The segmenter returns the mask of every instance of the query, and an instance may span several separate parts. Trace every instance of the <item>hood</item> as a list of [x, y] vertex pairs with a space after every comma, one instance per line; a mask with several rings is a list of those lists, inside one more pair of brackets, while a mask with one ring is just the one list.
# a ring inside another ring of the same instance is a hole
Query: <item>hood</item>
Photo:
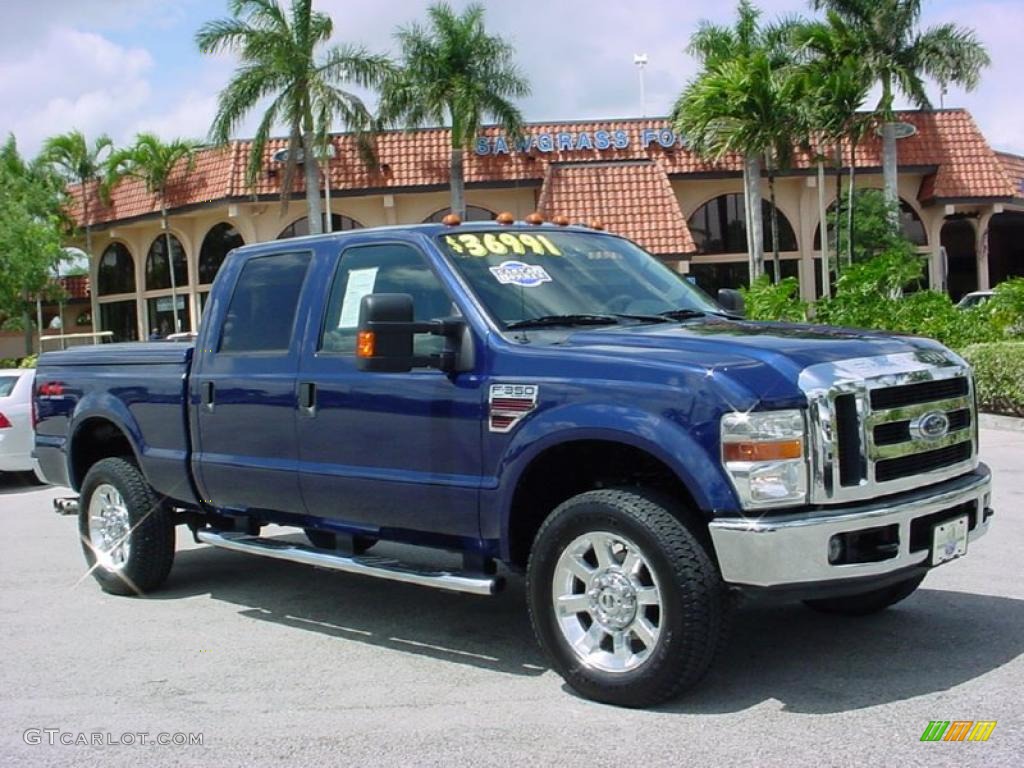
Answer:
[[801, 371], [811, 365], [850, 359], [911, 352], [923, 348], [939, 348], [938, 344], [929, 340], [853, 329], [820, 326], [757, 322], [709, 317], [681, 323], [644, 324], [590, 328], [573, 332], [562, 338], [558, 347], [590, 356], [607, 355], [620, 361], [635, 360], [649, 365], [656, 359], [662, 366], [704, 369], [723, 374], [753, 394], [764, 394], [766, 385], [783, 398], [804, 399], [797, 386]]

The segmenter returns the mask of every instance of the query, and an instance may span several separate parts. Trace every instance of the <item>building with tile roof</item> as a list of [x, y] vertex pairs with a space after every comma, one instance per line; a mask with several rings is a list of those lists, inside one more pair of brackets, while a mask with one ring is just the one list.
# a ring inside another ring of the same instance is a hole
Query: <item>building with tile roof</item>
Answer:
[[[573, 221], [602, 221], [609, 230], [628, 236], [711, 292], [747, 282], [741, 160], [731, 155], [712, 163], [689, 151], [664, 118], [532, 123], [517, 143], [494, 128], [484, 129], [464, 161], [469, 218], [492, 218], [504, 210], [521, 219], [535, 210], [547, 217], [566, 215]], [[123, 180], [105, 204], [95, 187], [88, 189], [95, 244], [92, 265], [93, 305], [99, 329], [112, 330], [119, 339], [164, 334], [172, 325], [175, 304], [183, 329], [195, 328], [213, 279], [226, 252], [238, 245], [308, 232], [301, 173], [287, 202], [281, 203], [282, 165], [276, 158], [287, 142], [280, 138], [267, 144], [257, 178], [250, 185], [245, 176], [253, 145], [243, 140], [200, 151], [193, 172], [171, 180], [168, 202], [176, 289], [172, 291], [167, 246], [160, 227], [158, 200], [138, 180]], [[900, 119], [913, 129], [899, 144], [901, 210], [905, 231], [929, 257], [929, 282], [957, 297], [1024, 272], [1024, 158], [993, 151], [966, 110], [901, 112]], [[448, 210], [449, 132], [445, 129], [385, 132], [377, 137], [377, 165], [366, 164], [352, 135], [334, 135], [328, 175], [333, 230], [437, 220]], [[806, 152], [797, 152], [792, 167], [776, 179], [782, 274], [799, 277], [805, 299], [820, 293], [818, 195], [815, 159]], [[841, 174], [855, 165], [858, 187], [881, 187], [881, 139], [871, 135], [855, 148], [842, 147]], [[830, 204], [835, 198], [836, 172], [830, 168], [825, 184]], [[81, 192], [75, 188], [73, 213], [82, 222]], [[771, 252], [770, 227], [765, 226], [765, 252]], [[770, 212], [766, 182], [764, 212]]]

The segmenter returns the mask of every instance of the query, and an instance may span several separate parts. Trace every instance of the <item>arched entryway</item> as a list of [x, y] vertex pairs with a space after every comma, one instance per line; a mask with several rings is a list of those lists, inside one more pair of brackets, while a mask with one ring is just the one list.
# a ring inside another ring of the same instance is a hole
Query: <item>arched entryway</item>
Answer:
[[988, 233], [988, 260], [990, 285], [994, 287], [999, 283], [1011, 278], [1024, 276], [1024, 212], [1005, 212], [993, 216], [989, 222]]
[[974, 224], [967, 218], [948, 218], [941, 229], [941, 245], [945, 252], [946, 263], [945, 268], [948, 293], [953, 301], [957, 301], [967, 293], [978, 290], [978, 282], [976, 248], [976, 234]]

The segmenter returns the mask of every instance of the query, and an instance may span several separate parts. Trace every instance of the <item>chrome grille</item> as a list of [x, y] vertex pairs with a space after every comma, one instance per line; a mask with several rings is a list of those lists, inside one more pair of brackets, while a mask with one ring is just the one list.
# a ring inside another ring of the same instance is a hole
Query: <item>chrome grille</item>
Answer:
[[[824, 503], [867, 499], [916, 488], [961, 474], [977, 465], [977, 433], [973, 386], [967, 365], [950, 352], [923, 350], [913, 353], [827, 363], [809, 367], [801, 374], [801, 386], [808, 395], [812, 467], [811, 502]], [[934, 436], [927, 434], [926, 426], [941, 425]]]

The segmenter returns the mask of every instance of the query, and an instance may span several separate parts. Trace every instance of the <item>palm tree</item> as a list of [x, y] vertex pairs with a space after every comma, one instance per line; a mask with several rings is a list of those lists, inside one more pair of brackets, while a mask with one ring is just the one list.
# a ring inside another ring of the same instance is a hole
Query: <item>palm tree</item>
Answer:
[[775, 204], [775, 178], [778, 171], [788, 166], [797, 132], [792, 100], [796, 84], [792, 53], [788, 46], [793, 21], [762, 28], [759, 22], [760, 12], [746, 0], [740, 0], [736, 25], [732, 29], [703, 22], [691, 39], [688, 50], [701, 61], [702, 71], [686, 88], [675, 103], [671, 118], [674, 126], [686, 136], [692, 149], [699, 154], [717, 160], [732, 152], [744, 156], [745, 201], [751, 284], [763, 271], [762, 205], [760, 187], [762, 157], [767, 169], [771, 203], [771, 223], [776, 283], [781, 277], [777, 210]]
[[918, 28], [921, 10], [921, 0], [812, 0], [813, 8], [831, 11], [856, 33], [858, 49], [848, 52], [860, 57], [874, 82], [881, 84], [881, 97], [874, 110], [882, 121], [884, 191], [894, 217], [898, 215], [896, 127], [893, 105], [897, 89], [919, 108], [932, 108], [924, 83], [924, 77], [934, 78], [943, 86], [953, 83], [971, 91], [979, 83], [981, 70], [990, 64], [989, 55], [970, 29], [946, 23], [921, 32]]
[[227, 86], [220, 92], [218, 110], [210, 130], [211, 139], [218, 144], [226, 143], [247, 114], [270, 98], [253, 140], [247, 172], [248, 183], [253, 186], [262, 168], [264, 150], [274, 125], [283, 124], [288, 130], [288, 151], [281, 187], [282, 204], [291, 196], [294, 176], [300, 162], [303, 166], [310, 233], [323, 232], [323, 216], [319, 192], [318, 149], [325, 149], [334, 119], [338, 117], [346, 128], [362, 132], [372, 125], [371, 115], [359, 96], [338, 86], [344, 82], [363, 87], [375, 87], [392, 69], [387, 58], [350, 45], [338, 45], [319, 51], [333, 33], [333, 22], [329, 15], [311, 10], [311, 0], [293, 0], [287, 13], [276, 0], [230, 0], [232, 17], [209, 21], [200, 28], [195, 39], [201, 52], [210, 54], [232, 50], [242, 61]]
[[385, 85], [382, 95], [381, 117], [389, 122], [403, 121], [410, 129], [427, 123], [451, 125], [451, 164], [450, 173], [451, 211], [463, 217], [465, 212], [463, 153], [472, 143], [484, 119], [494, 120], [510, 135], [518, 136], [522, 131], [522, 115], [512, 100], [529, 96], [529, 83], [513, 62], [514, 47], [499, 36], [488, 34], [484, 26], [484, 8], [477, 4], [468, 5], [462, 14], [456, 14], [446, 2], [433, 4], [428, 10], [429, 27], [414, 24], [399, 28], [395, 35], [401, 50], [401, 68]]
[[194, 170], [196, 151], [200, 145], [195, 141], [178, 139], [165, 143], [153, 134], [139, 133], [131, 147], [114, 152], [110, 158], [107, 176], [103, 186], [110, 190], [122, 177], [134, 178], [143, 182], [148, 192], [158, 197], [161, 214], [161, 224], [164, 234], [170, 281], [175, 333], [180, 332], [180, 320], [178, 314], [177, 289], [167, 203], [167, 192], [173, 174], [178, 173], [176, 181], [181, 182]]
[[[850, 28], [840, 16], [828, 10], [825, 21], [813, 21], [796, 26], [793, 35], [793, 44], [797, 48], [803, 74], [802, 95], [798, 100], [809, 142], [814, 145], [818, 160], [820, 225], [821, 229], [823, 293], [829, 296], [829, 237], [824, 184], [824, 158], [827, 145], [832, 144], [836, 155], [836, 189], [837, 223], [834, 242], [838, 271], [839, 243], [838, 211], [842, 198], [841, 168], [844, 142], [849, 143], [851, 150], [849, 181], [848, 226], [852, 228], [852, 198], [855, 181], [856, 147], [873, 123], [873, 115], [857, 111], [866, 98], [872, 82], [870, 73], [861, 57], [853, 52], [861, 47], [856, 30]], [[852, 248], [852, 235], [848, 239], [848, 247]]]
[[87, 192], [87, 187], [91, 182], [98, 181], [105, 175], [108, 160], [113, 150], [113, 141], [105, 134], [101, 135], [90, 145], [81, 131], [74, 130], [48, 138], [44, 143], [41, 159], [60, 173], [69, 181], [80, 185], [83, 207], [83, 217], [86, 242], [86, 253], [91, 262], [92, 256], [90, 198]]

